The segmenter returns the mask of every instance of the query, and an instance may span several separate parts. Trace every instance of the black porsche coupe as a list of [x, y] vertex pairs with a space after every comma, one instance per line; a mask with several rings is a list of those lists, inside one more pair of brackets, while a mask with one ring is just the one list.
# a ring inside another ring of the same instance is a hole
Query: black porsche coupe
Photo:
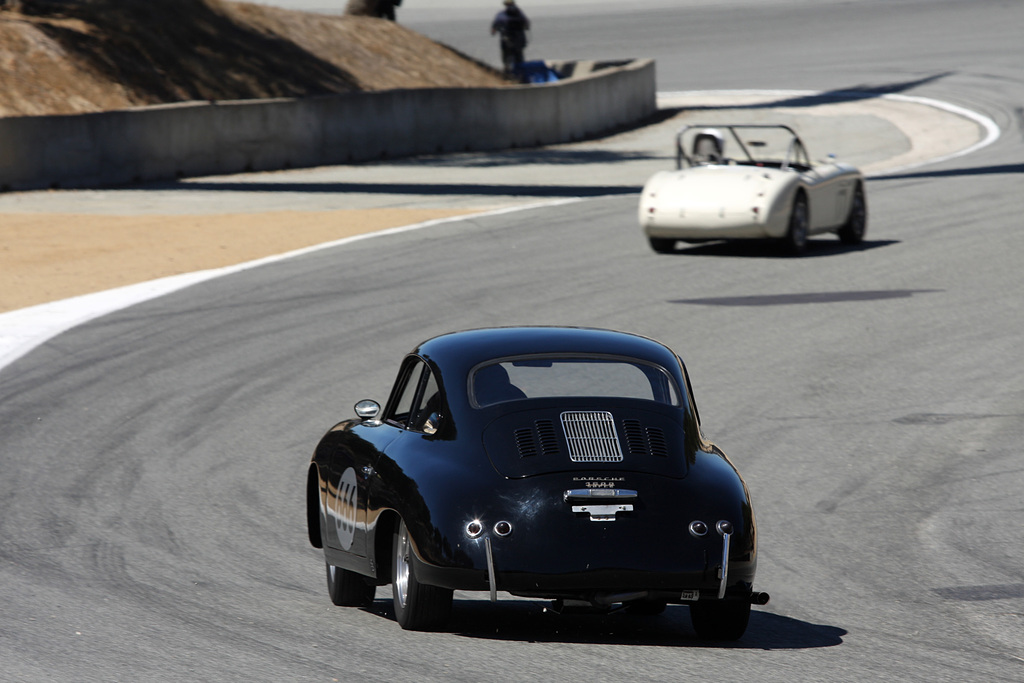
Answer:
[[308, 541], [324, 551], [329, 595], [336, 605], [364, 606], [374, 599], [376, 587], [391, 583], [396, 620], [405, 629], [428, 630], [442, 627], [452, 610], [453, 590], [496, 592], [554, 601], [556, 605], [657, 614], [668, 604], [688, 604], [694, 629], [701, 638], [733, 640], [745, 633], [752, 604], [765, 604], [769, 596], [753, 589], [757, 555], [755, 520], [746, 485], [726, 455], [704, 437], [685, 365], [673, 351], [652, 339], [610, 330], [543, 327], [514, 327], [454, 332], [425, 341], [404, 358], [386, 404], [367, 399], [355, 405], [356, 418], [336, 424], [318, 443], [307, 476]]

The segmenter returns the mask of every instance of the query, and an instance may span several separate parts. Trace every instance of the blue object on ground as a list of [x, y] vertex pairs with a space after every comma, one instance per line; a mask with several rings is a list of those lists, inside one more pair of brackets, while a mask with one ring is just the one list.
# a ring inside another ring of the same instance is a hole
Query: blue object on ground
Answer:
[[549, 67], [544, 61], [537, 60], [523, 62], [516, 65], [513, 71], [523, 83], [542, 83], [558, 81], [559, 78], [556, 72]]

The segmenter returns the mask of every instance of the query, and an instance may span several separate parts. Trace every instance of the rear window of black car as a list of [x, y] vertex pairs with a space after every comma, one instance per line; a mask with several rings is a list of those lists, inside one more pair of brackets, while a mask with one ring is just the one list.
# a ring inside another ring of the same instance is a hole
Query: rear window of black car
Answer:
[[663, 367], [631, 359], [598, 357], [544, 356], [531, 356], [496, 360], [476, 367], [471, 374], [470, 389], [474, 405], [482, 407], [508, 401], [537, 398], [564, 397], [612, 397], [648, 400], [675, 406], [680, 405], [680, 393], [671, 375]]

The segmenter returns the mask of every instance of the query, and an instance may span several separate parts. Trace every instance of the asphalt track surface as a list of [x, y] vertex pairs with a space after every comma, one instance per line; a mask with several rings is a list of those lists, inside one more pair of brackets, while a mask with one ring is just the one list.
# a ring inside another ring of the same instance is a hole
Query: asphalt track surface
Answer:
[[[0, 370], [0, 680], [619, 681], [683, 679], [821, 681], [1018, 681], [1024, 678], [1024, 470], [1024, 316], [1022, 152], [1024, 145], [1023, 4], [984, 0], [734, 4], [553, 16], [544, 31], [564, 55], [630, 54], [656, 57], [660, 90], [767, 89], [893, 93], [939, 100], [977, 112], [999, 126], [998, 140], [961, 157], [872, 177], [867, 186], [871, 216], [867, 242], [855, 249], [821, 237], [803, 259], [784, 258], [761, 245], [707, 245], [664, 256], [650, 252], [635, 226], [635, 191], [637, 179], [599, 180], [575, 195], [551, 179], [546, 205], [362, 240], [213, 279], [75, 327]], [[591, 325], [638, 331], [668, 343], [688, 360], [705, 429], [735, 460], [750, 485], [761, 530], [758, 588], [772, 593], [772, 603], [756, 610], [744, 640], [730, 645], [701, 641], [691, 632], [685, 608], [669, 608], [662, 617], [555, 617], [532, 601], [460, 599], [448, 632], [406, 633], [395, 625], [384, 589], [370, 610], [335, 609], [326, 596], [321, 558], [305, 541], [302, 493], [307, 458], [318, 436], [362, 397], [384, 397], [400, 356], [425, 337], [452, 329], [525, 323]], [[623, 160], [614, 147], [600, 155], [608, 174]], [[539, 196], [537, 173], [526, 163], [524, 185]], [[566, 177], [577, 173], [579, 156], [561, 154]], [[440, 187], [447, 166], [431, 164]], [[469, 196], [500, 191], [470, 186]], [[446, 20], [437, 34], [460, 29]]]

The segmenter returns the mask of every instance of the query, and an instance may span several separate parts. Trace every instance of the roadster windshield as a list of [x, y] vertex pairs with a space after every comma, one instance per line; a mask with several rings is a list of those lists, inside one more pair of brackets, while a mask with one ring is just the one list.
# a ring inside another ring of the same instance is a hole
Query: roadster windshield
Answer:
[[477, 367], [471, 374], [470, 388], [474, 404], [481, 407], [512, 400], [555, 397], [615, 397], [648, 400], [671, 405], [680, 405], [680, 394], [673, 378], [661, 367], [630, 359], [591, 357], [548, 357], [530, 356], [491, 362]]
[[737, 164], [786, 168], [793, 167], [799, 170], [808, 170], [811, 166], [806, 149], [796, 132], [787, 126], [779, 124], [751, 125], [685, 126], [677, 135], [677, 167], [694, 166], [709, 164]]

